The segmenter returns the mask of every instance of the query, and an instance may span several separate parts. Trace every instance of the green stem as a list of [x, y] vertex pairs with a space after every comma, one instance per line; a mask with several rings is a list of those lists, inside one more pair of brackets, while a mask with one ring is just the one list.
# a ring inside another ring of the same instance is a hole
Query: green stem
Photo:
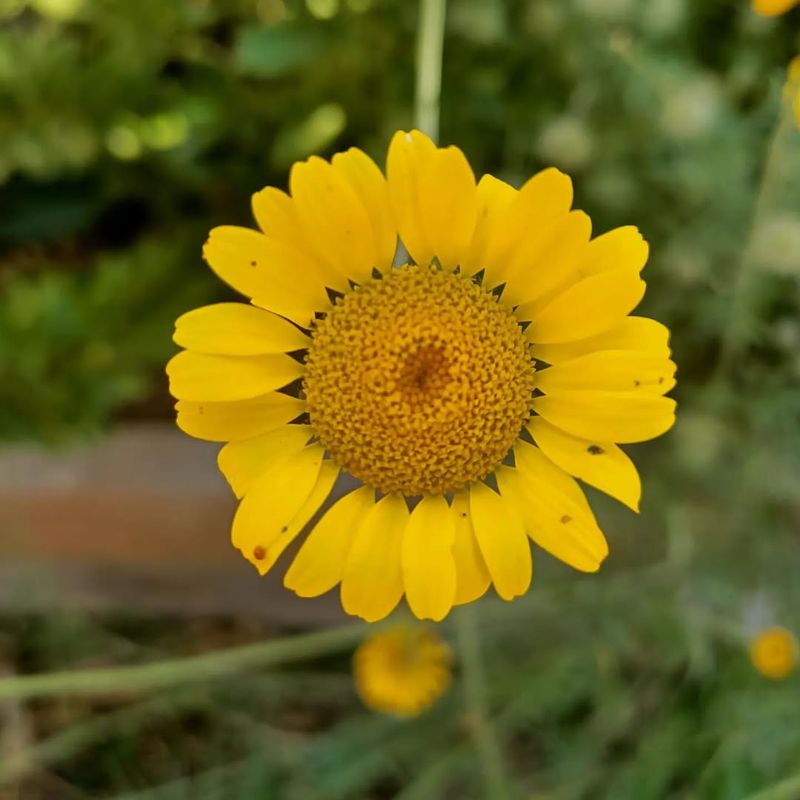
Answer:
[[36, 675], [12, 677], [0, 680], [0, 698], [24, 698], [71, 695], [96, 695], [121, 692], [151, 691], [198, 681], [221, 678], [235, 673], [303, 660], [347, 649], [363, 637], [366, 626], [356, 624], [318, 632], [288, 637], [190, 657], [163, 660], [141, 665], [74, 671], [65, 671]]
[[236, 784], [237, 780], [248, 767], [250, 763], [247, 759], [230, 764], [213, 768], [195, 775], [176, 779], [149, 789], [139, 790], [114, 796], [109, 800], [163, 800], [167, 798], [185, 798], [190, 797], [194, 800], [202, 800], [202, 798], [220, 798], [220, 787], [229, 787]]
[[105, 741], [117, 731], [130, 731], [161, 717], [172, 716], [182, 711], [207, 704], [209, 700], [197, 694], [178, 693], [168, 699], [161, 697], [150, 699], [139, 704], [100, 716], [96, 716], [83, 723], [79, 723], [36, 744], [24, 751], [15, 753], [0, 762], [0, 786], [17, 781], [38, 770], [47, 769], [60, 762], [68, 760], [99, 742]]
[[729, 369], [741, 347], [743, 323], [747, 323], [748, 280], [755, 265], [757, 231], [771, 205], [775, 188], [780, 185], [783, 174], [782, 163], [784, 146], [795, 129], [795, 118], [792, 110], [784, 99], [782, 103], [780, 116], [768, 143], [765, 162], [759, 187], [752, 209], [749, 234], [735, 276], [725, 325], [722, 331], [717, 376], [721, 376]]
[[416, 60], [415, 127], [425, 133], [435, 142], [438, 140], [439, 130], [442, 59], [446, 10], [446, 0], [420, 0]]
[[502, 756], [490, 718], [486, 699], [484, 674], [476, 609], [471, 604], [460, 609], [456, 617], [457, 630], [462, 669], [465, 700], [469, 716], [468, 722], [480, 760], [485, 784], [485, 796], [494, 800], [507, 800], [511, 796], [506, 777]]
[[800, 772], [768, 788], [753, 794], [747, 796], [744, 800], [796, 800], [800, 795]]

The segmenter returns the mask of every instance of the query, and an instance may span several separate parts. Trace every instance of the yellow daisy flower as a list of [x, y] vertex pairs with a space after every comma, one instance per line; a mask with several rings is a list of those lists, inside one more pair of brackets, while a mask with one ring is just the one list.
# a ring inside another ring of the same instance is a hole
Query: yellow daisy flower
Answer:
[[772, 680], [782, 680], [788, 677], [794, 670], [797, 664], [800, 651], [797, 640], [791, 631], [779, 626], [775, 626], [760, 631], [752, 640], [750, 644], [750, 654], [751, 660], [756, 670], [766, 677]]
[[773, 16], [780, 15], [792, 9], [800, 3], [800, 0], [753, 0], [752, 5], [754, 11], [759, 14], [767, 16]]
[[446, 692], [451, 680], [452, 656], [450, 648], [432, 631], [420, 627], [398, 626], [368, 638], [357, 650], [354, 656], [353, 666], [356, 688], [365, 705], [375, 711], [402, 717], [414, 717], [431, 707], [436, 700]]
[[785, 101], [790, 105], [794, 114], [797, 125], [800, 127], [800, 56], [796, 56], [789, 64], [787, 81], [784, 92]]
[[[214, 228], [202, 252], [212, 269], [253, 304], [222, 303], [188, 312], [176, 322], [175, 341], [184, 348], [167, 366], [181, 429], [195, 437], [224, 442], [218, 465], [241, 501], [233, 523], [232, 542], [263, 575], [320, 509], [342, 470], [364, 484], [340, 498], [317, 522], [286, 574], [285, 585], [301, 596], [319, 596], [340, 584], [344, 610], [371, 622], [387, 616], [404, 596], [416, 617], [441, 620], [452, 607], [483, 596], [490, 583], [505, 601], [525, 593], [533, 577], [529, 538], [577, 570], [596, 572], [609, 549], [574, 475], [637, 510], [641, 483], [633, 463], [616, 443], [638, 442], [660, 435], [673, 425], [675, 402], [663, 396], [675, 383], [666, 327], [653, 320], [628, 315], [642, 299], [648, 247], [634, 227], [622, 227], [591, 240], [591, 222], [585, 213], [572, 210], [572, 181], [554, 168], [535, 175], [519, 191], [487, 174], [477, 183], [463, 152], [454, 147], [438, 148], [420, 132], [396, 133], [388, 151], [387, 177], [358, 149], [294, 165], [290, 177], [291, 196], [269, 186], [252, 197], [259, 231], [230, 226]], [[401, 267], [393, 267], [398, 235], [410, 257]]]

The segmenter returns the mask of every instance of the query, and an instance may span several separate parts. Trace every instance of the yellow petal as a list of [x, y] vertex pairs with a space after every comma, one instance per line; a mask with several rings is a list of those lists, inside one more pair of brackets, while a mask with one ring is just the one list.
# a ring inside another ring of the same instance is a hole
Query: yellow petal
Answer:
[[220, 278], [259, 306], [291, 319], [303, 327], [308, 327], [316, 311], [324, 310], [330, 305], [322, 275], [313, 261], [299, 251], [281, 242], [270, 239], [256, 231], [233, 226], [222, 226], [213, 229], [203, 248], [203, 256], [211, 268]]
[[624, 226], [612, 230], [598, 237], [591, 241], [586, 252], [585, 258], [580, 268], [581, 273], [586, 276], [602, 272], [623, 269], [630, 269], [640, 273], [647, 261], [649, 253], [649, 245], [635, 226]]
[[504, 302], [513, 306], [534, 302], [561, 287], [569, 284], [586, 252], [591, 234], [591, 220], [583, 211], [574, 211], [558, 218], [556, 222], [544, 229], [534, 228], [510, 254], [503, 297]]
[[627, 392], [566, 391], [534, 398], [532, 405], [534, 410], [554, 425], [569, 433], [585, 439], [623, 443], [641, 442], [659, 436], [671, 428], [675, 419], [675, 401], [670, 398]]
[[474, 274], [485, 267], [489, 243], [496, 226], [517, 194], [517, 190], [505, 182], [487, 174], [482, 177], [478, 183], [476, 191], [477, 212], [475, 229], [472, 240], [462, 261], [462, 271], [469, 275]]
[[560, 294], [539, 313], [526, 330], [526, 334], [531, 341], [546, 343], [578, 340], [601, 333], [617, 325], [641, 300], [645, 291], [645, 284], [634, 270], [614, 270], [589, 277], [575, 284]]
[[434, 257], [433, 243], [429, 241], [422, 225], [419, 185], [419, 173], [426, 168], [429, 160], [435, 152], [436, 148], [428, 137], [418, 131], [406, 132], [398, 131], [391, 140], [387, 156], [387, 175], [390, 199], [395, 221], [401, 240], [413, 260], [419, 265], [428, 265]]
[[175, 324], [174, 340], [178, 345], [194, 351], [210, 354], [245, 355], [255, 355], [275, 353], [283, 353], [308, 347], [310, 339], [292, 323], [267, 311], [240, 303], [222, 303], [195, 309], [179, 317]]
[[455, 534], [453, 546], [453, 557], [456, 569], [456, 590], [454, 604], [459, 605], [474, 601], [485, 593], [491, 581], [487, 568], [477, 543], [469, 513], [469, 497], [467, 493], [460, 492], [455, 495], [451, 511], [454, 520]]
[[545, 479], [562, 494], [569, 498], [573, 503], [587, 514], [592, 515], [591, 508], [583, 491], [575, 480], [547, 459], [539, 448], [523, 440], [518, 440], [514, 446], [514, 452], [515, 468], [519, 474], [526, 478], [537, 476]]
[[627, 391], [663, 395], [674, 386], [675, 363], [668, 359], [650, 353], [621, 350], [608, 350], [590, 353], [536, 372], [536, 387], [546, 394], [568, 390]]
[[598, 351], [609, 350], [628, 350], [640, 352], [647, 352], [667, 358], [670, 356], [669, 343], [670, 329], [656, 321], [645, 317], [627, 316], [618, 325], [604, 332], [591, 337], [570, 342], [535, 344], [534, 353], [537, 359], [554, 364]]
[[549, 461], [537, 448], [520, 441], [514, 448], [516, 467], [501, 467], [496, 473], [501, 494], [516, 510], [523, 522], [526, 531], [533, 541], [552, 555], [578, 570], [588, 572], [596, 572], [608, 552], [608, 546], [580, 489], [573, 479]]
[[317, 482], [324, 454], [324, 448], [317, 444], [312, 444], [264, 472], [258, 480], [251, 484], [235, 515], [232, 528], [232, 543], [258, 570], [262, 575], [273, 565], [279, 553], [267, 560], [268, 549], [292, 527], [296, 535], [306, 520], [298, 520], [301, 524], [297, 528], [294, 521], [308, 499]]
[[251, 199], [253, 214], [260, 229], [270, 239], [297, 247], [304, 239], [305, 234], [297, 215], [296, 209], [292, 198], [284, 192], [274, 187], [266, 187], [253, 195]]
[[540, 415], [529, 420], [528, 429], [544, 455], [563, 470], [613, 497], [638, 512], [641, 495], [641, 482], [635, 466], [629, 457], [615, 444], [578, 438], [564, 432], [549, 423]]
[[326, 593], [341, 581], [347, 556], [360, 521], [375, 504], [374, 488], [363, 486], [339, 499], [324, 515], [311, 532], [296, 556], [284, 579], [284, 585], [301, 597], [314, 597]]
[[[556, 465], [545, 456], [541, 449], [520, 439], [514, 446], [515, 467], [521, 476], [526, 480], [533, 478], [550, 486], [552, 490], [570, 500], [576, 508], [594, 522], [594, 516], [586, 496], [577, 481]], [[605, 544], [598, 544], [597, 553], [608, 553]]]
[[782, 14], [793, 8], [798, 4], [798, 0], [753, 0], [753, 9], [758, 13], [767, 16], [773, 16]]
[[[318, 511], [332, 490], [340, 471], [339, 467], [331, 460], [323, 460], [315, 483], [309, 495], [290, 521], [281, 527], [277, 537], [272, 536], [275, 527], [270, 520], [270, 537], [265, 537], [259, 545], [267, 551], [260, 560], [255, 557], [263, 555], [260, 550], [250, 549], [251, 559], [245, 547], [241, 548], [243, 552], [263, 576], [271, 568], [289, 545], [294, 541], [311, 519]], [[249, 493], [243, 503], [249, 499]]]
[[401, 563], [402, 539], [408, 520], [408, 512], [404, 498], [396, 494], [383, 496], [364, 516], [359, 524], [348, 553], [341, 585], [341, 600], [344, 610], [349, 614], [358, 616], [368, 622], [375, 622], [385, 617], [395, 608], [403, 594], [403, 585]]
[[314, 433], [308, 425], [286, 425], [285, 426], [253, 438], [230, 442], [221, 449], [218, 455], [218, 465], [237, 497], [241, 497], [247, 492], [249, 487], [267, 471], [279, 466], [302, 450]]
[[418, 174], [420, 222], [434, 254], [445, 268], [454, 268], [467, 258], [468, 249], [474, 233], [477, 211], [476, 186], [474, 174], [462, 151], [453, 146], [438, 149], [425, 160], [424, 166], [420, 165]]
[[178, 427], [190, 436], [206, 440], [224, 442], [254, 437], [280, 427], [299, 416], [305, 409], [305, 402], [281, 393], [274, 392], [250, 400], [227, 402], [197, 402], [180, 400], [176, 405]]
[[497, 593], [503, 600], [510, 600], [526, 592], [532, 580], [532, 562], [529, 543], [521, 522], [504, 498], [482, 483], [475, 483], [470, 486], [470, 516], [478, 545]]
[[486, 285], [493, 286], [506, 282], [511, 253], [515, 250], [533, 228], [544, 231], [569, 212], [573, 198], [572, 182], [568, 176], [554, 168], [548, 168], [538, 173], [526, 182], [506, 208], [491, 233], [486, 254]]
[[219, 402], [242, 400], [256, 397], [287, 385], [301, 376], [304, 369], [303, 365], [289, 356], [283, 354], [256, 356], [224, 356], [184, 351], [174, 356], [167, 365], [166, 371], [169, 378], [171, 395], [180, 400]]
[[388, 270], [392, 265], [397, 244], [397, 235], [390, 203], [388, 185], [382, 173], [373, 160], [362, 151], [356, 148], [351, 148], [345, 152], [333, 155], [332, 166], [344, 176], [366, 210], [372, 230], [376, 251], [376, 267], [382, 271]]
[[455, 534], [454, 523], [450, 508], [443, 496], [424, 496], [411, 513], [403, 536], [402, 551], [402, 570], [407, 602], [416, 617], [438, 621], [444, 618], [452, 607], [456, 589], [456, 573], [453, 554], [453, 546]]
[[359, 198], [341, 172], [319, 157], [313, 156], [306, 161], [294, 164], [290, 174], [290, 189], [307, 238], [314, 242], [317, 249], [326, 253], [340, 276], [363, 283], [370, 278], [373, 268], [378, 266], [379, 258], [367, 212]]
[[325, 249], [320, 247], [316, 239], [308, 236], [298, 215], [295, 201], [287, 194], [273, 187], [266, 187], [252, 197], [253, 213], [260, 228], [269, 238], [300, 252], [313, 263], [320, 279], [325, 286], [344, 292], [350, 287], [347, 280], [337, 269], [329, 253]]

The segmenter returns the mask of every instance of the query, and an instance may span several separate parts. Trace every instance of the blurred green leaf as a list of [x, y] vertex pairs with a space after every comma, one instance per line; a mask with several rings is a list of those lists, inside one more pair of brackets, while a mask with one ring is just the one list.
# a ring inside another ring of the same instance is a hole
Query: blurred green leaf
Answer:
[[239, 72], [261, 78], [273, 78], [280, 77], [320, 59], [324, 51], [325, 40], [318, 29], [295, 22], [285, 22], [272, 25], [244, 26], [239, 29], [233, 53], [234, 63]]

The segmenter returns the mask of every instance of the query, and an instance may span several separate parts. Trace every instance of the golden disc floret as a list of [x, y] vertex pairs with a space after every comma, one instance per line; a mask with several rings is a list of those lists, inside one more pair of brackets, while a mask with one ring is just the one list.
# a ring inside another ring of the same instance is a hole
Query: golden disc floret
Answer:
[[309, 350], [304, 387], [312, 428], [336, 462], [357, 478], [385, 492], [400, 492], [409, 496], [452, 492], [483, 478], [502, 462], [530, 415], [534, 370], [530, 347], [514, 315], [492, 294], [467, 277], [433, 267], [404, 266], [356, 287], [342, 296], [316, 325]]

